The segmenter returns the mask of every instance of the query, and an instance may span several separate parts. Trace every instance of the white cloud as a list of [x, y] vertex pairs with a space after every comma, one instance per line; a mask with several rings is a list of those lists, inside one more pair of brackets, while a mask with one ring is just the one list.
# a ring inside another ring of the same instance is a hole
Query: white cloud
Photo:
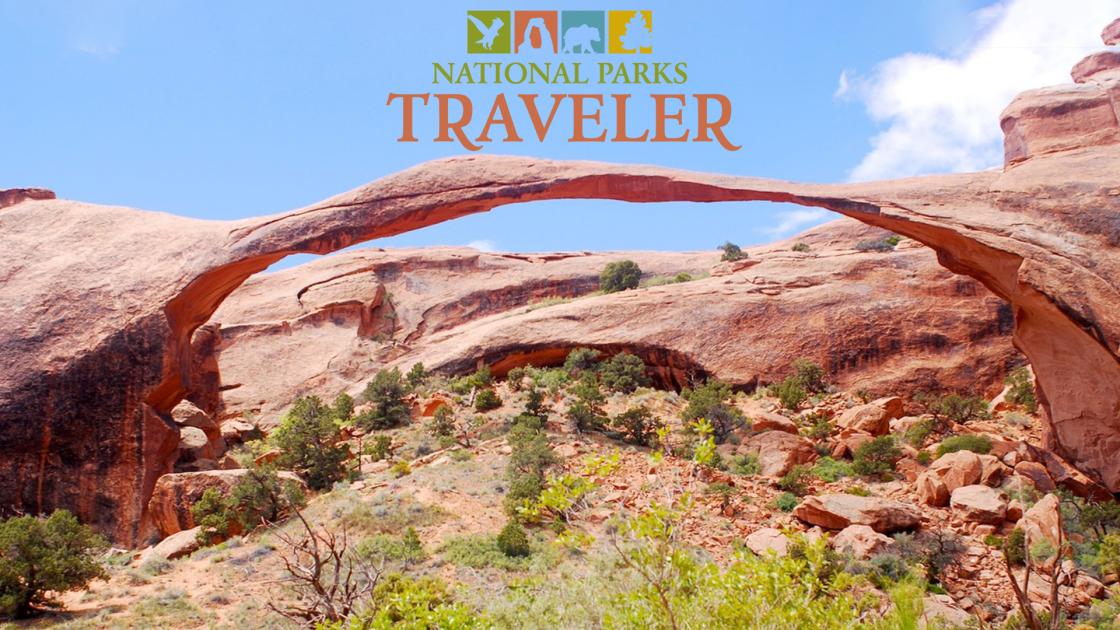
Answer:
[[834, 93], [834, 98], [842, 98], [846, 96], [850, 88], [850, 86], [847, 71], [845, 70], [840, 73], [837, 87]]
[[1001, 111], [1019, 91], [1070, 81], [1069, 70], [1084, 55], [1103, 48], [1099, 35], [1103, 27], [1120, 14], [1120, 0], [1081, 0], [1073, 4], [1048, 0], [1007, 0], [972, 14], [971, 19], [977, 35], [954, 56], [909, 53], [881, 62], [868, 77], [853, 76], [845, 71], [840, 77], [837, 96], [848, 96], [863, 102], [870, 117], [887, 127], [871, 139], [872, 149], [849, 176], [854, 181], [900, 177], [937, 172], [978, 170], [1002, 164], [1002, 135], [998, 119]]
[[819, 208], [804, 208], [778, 212], [774, 214], [778, 221], [777, 225], [762, 229], [767, 234], [776, 238], [784, 237], [800, 229], [828, 218], [829, 212]]
[[467, 246], [478, 250], [482, 252], [493, 252], [497, 251], [495, 242], [491, 240], [480, 239], [469, 242]]

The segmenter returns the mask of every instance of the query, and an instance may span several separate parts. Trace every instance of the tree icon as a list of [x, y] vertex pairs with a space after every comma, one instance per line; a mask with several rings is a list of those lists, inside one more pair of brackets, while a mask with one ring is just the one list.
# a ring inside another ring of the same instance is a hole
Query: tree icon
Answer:
[[642, 11], [635, 11], [634, 14], [626, 24], [624, 33], [620, 37], [621, 45], [624, 50], [638, 52], [643, 48], [652, 48], [652, 34], [650, 25], [647, 23]]

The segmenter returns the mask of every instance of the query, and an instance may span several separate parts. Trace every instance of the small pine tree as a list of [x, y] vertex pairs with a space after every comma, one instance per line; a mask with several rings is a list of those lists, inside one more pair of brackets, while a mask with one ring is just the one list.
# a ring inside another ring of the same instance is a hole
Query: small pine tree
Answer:
[[414, 389], [422, 385], [429, 376], [422, 363], [416, 362], [411, 368], [406, 375], [406, 380], [410, 388]]
[[298, 399], [279, 426], [269, 438], [281, 451], [276, 463], [281, 467], [297, 472], [312, 489], [321, 490], [329, 487], [345, 475], [344, 461], [349, 457], [349, 448], [342, 441], [332, 412], [315, 395]]
[[347, 392], [343, 392], [337, 395], [332, 405], [332, 411], [340, 423], [347, 423], [353, 418], [354, 406], [354, 400]]
[[498, 547], [506, 556], [513, 557], [526, 557], [530, 555], [531, 551], [529, 540], [526, 532], [522, 525], [516, 520], [509, 520], [497, 537], [496, 543]]
[[499, 408], [502, 404], [502, 400], [493, 389], [486, 388], [479, 391], [476, 395], [474, 402], [474, 407], [477, 412], [484, 412]]
[[398, 368], [391, 370], [379, 370], [367, 385], [362, 395], [365, 400], [373, 404], [372, 408], [361, 414], [357, 420], [358, 425], [368, 430], [387, 429], [406, 424], [410, 417], [409, 407], [404, 400], [407, 390]]
[[642, 359], [628, 352], [621, 352], [602, 363], [599, 369], [600, 379], [604, 387], [611, 391], [625, 393], [631, 393], [640, 387], [648, 386], [650, 381], [645, 372], [646, 367]]
[[107, 573], [97, 558], [107, 547], [107, 542], [88, 527], [83, 525], [67, 510], [57, 510], [46, 518], [27, 516], [10, 518], [0, 523], [0, 618], [22, 618], [31, 615], [37, 607], [56, 607], [61, 604], [50, 595], [84, 588], [94, 579], [109, 579]]
[[747, 258], [747, 255], [737, 244], [728, 241], [716, 248], [724, 251], [721, 257], [721, 261], [735, 261]]
[[436, 437], [443, 437], [453, 435], [455, 430], [454, 414], [450, 406], [446, 405], [441, 405], [435, 411], [433, 415], [433, 419], [429, 427], [430, 433]]

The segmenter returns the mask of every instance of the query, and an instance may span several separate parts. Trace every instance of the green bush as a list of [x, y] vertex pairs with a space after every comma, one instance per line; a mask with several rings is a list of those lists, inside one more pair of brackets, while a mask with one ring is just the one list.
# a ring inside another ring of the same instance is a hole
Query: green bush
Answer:
[[796, 411], [800, 406], [808, 397], [808, 393], [805, 389], [798, 381], [796, 377], [791, 376], [778, 383], [775, 389], [775, 392], [781, 404], [784, 408]]
[[454, 413], [449, 405], [441, 405], [434, 411], [432, 421], [429, 427], [429, 432], [436, 437], [452, 436], [455, 432]]
[[857, 242], [854, 247], [857, 251], [864, 252], [891, 252], [898, 243], [890, 238], [876, 240], [865, 240]]
[[511, 391], [516, 392], [521, 391], [523, 385], [523, 381], [528, 373], [527, 368], [523, 366], [519, 366], [510, 369], [507, 373], [506, 378], [507, 385]]
[[410, 417], [409, 407], [404, 399], [408, 389], [402, 379], [399, 369], [395, 368], [391, 370], [379, 370], [363, 391], [363, 399], [372, 403], [372, 407], [358, 416], [357, 425], [368, 430], [380, 430], [393, 428], [407, 423]]
[[811, 394], [825, 392], [829, 386], [825, 380], [825, 372], [823, 368], [810, 360], [802, 358], [794, 361], [792, 365], [794, 369], [794, 373], [793, 377], [798, 385], [807, 392]]
[[692, 275], [686, 272], [678, 272], [673, 278], [673, 283], [684, 283], [692, 281], [693, 279]]
[[650, 447], [655, 446], [658, 430], [663, 425], [653, 417], [652, 413], [645, 406], [636, 406], [631, 408], [615, 417], [612, 421], [612, 426], [617, 427], [623, 434], [623, 440], [636, 445]]
[[821, 480], [829, 483], [835, 482], [844, 477], [851, 476], [854, 472], [852, 465], [845, 461], [833, 459], [834, 458], [826, 456], [818, 459], [812, 469], [812, 473]]
[[902, 451], [897, 445], [893, 436], [880, 436], [862, 444], [854, 452], [852, 469], [856, 474], [868, 477], [885, 477], [894, 471], [896, 462], [902, 457]]
[[583, 372], [597, 370], [601, 355], [599, 351], [590, 348], [580, 347], [570, 351], [565, 360], [563, 368], [568, 374], [574, 377], [578, 377]]
[[458, 537], [453, 537], [446, 541], [440, 550], [446, 560], [452, 564], [477, 569], [497, 568], [511, 571], [522, 570], [528, 567], [530, 556], [515, 556], [506, 554], [499, 546], [495, 536], [469, 535]]
[[512, 557], [526, 557], [530, 555], [531, 551], [529, 539], [523, 526], [516, 520], [510, 520], [503, 528], [496, 538], [496, 543], [499, 550], [507, 556]]
[[933, 460], [933, 456], [927, 451], [923, 450], [918, 452], [917, 459], [918, 463], [924, 466], [929, 465]]
[[216, 487], [207, 488], [191, 508], [192, 516], [199, 527], [198, 540], [201, 545], [207, 546], [226, 540], [236, 522], [243, 531], [250, 531], [264, 523], [276, 522], [290, 515], [292, 510], [302, 508], [307, 503], [299, 485], [289, 480], [281, 480], [274, 466], [268, 464], [248, 469], [230, 489], [227, 497]]
[[332, 404], [332, 411], [336, 419], [341, 423], [347, 423], [352, 420], [355, 405], [354, 400], [349, 394], [342, 392], [336, 396]]
[[402, 459], [393, 463], [389, 470], [391, 474], [398, 478], [409, 475], [412, 471], [410, 463], [406, 460]]
[[1025, 531], [1017, 526], [1010, 532], [1002, 542], [1002, 551], [1011, 562], [1012, 564], [1020, 566], [1024, 564], [1026, 559], [1025, 538]]
[[773, 503], [773, 507], [783, 512], [792, 512], [800, 502], [797, 495], [787, 491], [778, 496]]
[[518, 514], [517, 508], [527, 501], [534, 501], [539, 497], [544, 487], [544, 479], [545, 471], [558, 460], [549, 443], [547, 437], [540, 428], [522, 424], [516, 424], [510, 429], [507, 440], [511, 448], [506, 474], [508, 487], [503, 502], [506, 513], [515, 518]]
[[987, 454], [992, 449], [992, 442], [987, 436], [967, 434], [965, 435], [957, 435], [948, 437], [939, 444], [936, 452], [938, 457], [950, 453], [961, 451], [969, 451], [980, 454]]
[[399, 537], [386, 534], [380, 534], [362, 539], [356, 547], [356, 553], [359, 558], [378, 564], [382, 561], [390, 561], [410, 565], [422, 562], [427, 556], [419, 536], [414, 527], [409, 526], [403, 535]]
[[721, 261], [735, 261], [749, 257], [742, 251], [741, 247], [727, 240], [724, 244], [720, 245], [717, 249], [722, 250]]
[[605, 397], [600, 390], [599, 383], [595, 375], [585, 371], [580, 379], [570, 390], [577, 400], [568, 407], [567, 417], [578, 432], [587, 432], [600, 430], [608, 420], [604, 416], [602, 406], [605, 402]]
[[625, 260], [608, 263], [600, 274], [600, 289], [605, 293], [610, 293], [637, 288], [640, 283], [642, 272], [639, 266], [631, 260]]
[[744, 425], [745, 421], [740, 411], [728, 404], [732, 396], [732, 390], [730, 385], [717, 379], [710, 379], [694, 389], [683, 389], [680, 395], [689, 402], [681, 417], [688, 423], [703, 418], [711, 424], [714, 439], [717, 444], [722, 443], [738, 428]]
[[370, 456], [373, 461], [380, 461], [388, 458], [392, 455], [391, 447], [392, 439], [387, 435], [382, 434], [373, 436], [373, 442], [369, 444], [365, 447], [366, 453]]
[[778, 481], [778, 487], [782, 490], [793, 494], [797, 496], [804, 496], [808, 491], [808, 482], [811, 474], [809, 466], [804, 465], [795, 465], [784, 475]]
[[489, 388], [492, 383], [492, 376], [491, 371], [488, 365], [484, 365], [471, 374], [454, 379], [450, 384], [450, 388], [452, 392], [460, 395], [469, 395], [472, 391], [485, 389]]
[[753, 476], [759, 474], [761, 470], [760, 463], [757, 455], [749, 454], [744, 454], [733, 459], [730, 466], [730, 471], [738, 475], [749, 476]]
[[501, 407], [502, 403], [500, 398], [494, 390], [487, 388], [477, 392], [474, 402], [474, 407], [476, 411], [481, 412], [489, 411]]
[[207, 546], [220, 542], [228, 537], [230, 529], [236, 517], [228, 505], [222, 492], [216, 486], [206, 489], [200, 497], [191, 507], [192, 516], [195, 522], [200, 528], [197, 537], [198, 543], [203, 546]]
[[810, 428], [806, 432], [807, 437], [814, 440], [825, 440], [830, 436], [834, 428], [828, 417], [822, 413], [812, 414], [805, 418], [805, 421], [810, 424]]
[[406, 375], [405, 378], [410, 388], [414, 389], [422, 385], [429, 376], [422, 363], [416, 362], [410, 369]]
[[1034, 390], [1033, 380], [1029, 369], [1023, 366], [1011, 372], [1005, 380], [1010, 387], [1007, 397], [1008, 402], [1021, 406], [1030, 413], [1036, 413], [1038, 405]]
[[97, 558], [108, 546], [107, 542], [88, 527], [83, 525], [67, 510], [56, 510], [47, 518], [28, 516], [14, 517], [0, 522], [0, 618], [22, 618], [31, 615], [36, 608], [61, 606], [53, 595], [84, 588], [94, 579], [108, 579], [108, 574]]
[[646, 367], [641, 358], [627, 352], [621, 352], [599, 365], [599, 375], [602, 385], [610, 391], [625, 393], [633, 393], [637, 388], [648, 386], [651, 380], [645, 374]]
[[463, 630], [487, 628], [491, 625], [485, 617], [461, 603], [457, 603], [446, 585], [439, 578], [429, 577], [413, 578], [394, 573], [382, 577], [363, 608], [345, 621], [321, 622], [313, 626], [318, 630], [426, 630], [434, 628], [453, 628]]
[[792, 251], [805, 253], [810, 251], [810, 247], [807, 243], [799, 242], [794, 245], [791, 248]]
[[935, 429], [935, 423], [932, 419], [926, 418], [915, 423], [906, 430], [903, 435], [903, 439], [909, 444], [915, 448], [921, 448]]
[[302, 477], [312, 489], [321, 490], [330, 487], [334, 482], [343, 478], [346, 473], [344, 463], [349, 455], [349, 448], [342, 441], [332, 412], [315, 396], [299, 398], [285, 416], [280, 425], [270, 436], [270, 440], [281, 451], [276, 461], [279, 467], [294, 471]]
[[938, 417], [945, 418], [957, 423], [962, 424], [974, 420], [981, 420], [990, 418], [990, 414], [988, 402], [979, 396], [963, 396], [959, 394], [953, 393], [942, 397], [934, 403], [933, 411]]

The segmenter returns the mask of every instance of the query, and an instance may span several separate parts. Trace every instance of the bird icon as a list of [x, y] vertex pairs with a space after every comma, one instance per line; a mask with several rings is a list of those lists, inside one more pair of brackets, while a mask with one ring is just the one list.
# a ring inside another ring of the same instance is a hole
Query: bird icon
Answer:
[[476, 43], [480, 44], [484, 50], [490, 50], [496, 38], [504, 25], [504, 21], [499, 17], [495, 17], [487, 27], [483, 21], [476, 17], [468, 14], [468, 20], [472, 23], [482, 36]]

